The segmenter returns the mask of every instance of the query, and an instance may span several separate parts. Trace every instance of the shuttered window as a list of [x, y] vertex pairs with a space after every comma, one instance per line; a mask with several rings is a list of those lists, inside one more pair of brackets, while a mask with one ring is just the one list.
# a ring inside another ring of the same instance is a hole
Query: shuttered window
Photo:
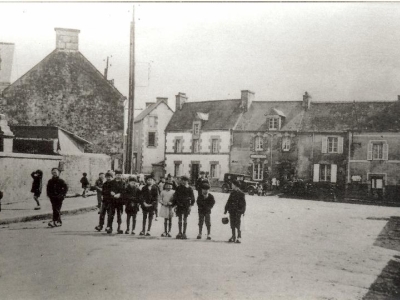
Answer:
[[155, 132], [149, 132], [148, 135], [148, 147], [154, 147], [155, 145]]
[[314, 167], [313, 182], [329, 182], [336, 183], [337, 181], [337, 165], [335, 164], [314, 164]]
[[388, 153], [389, 149], [388, 144], [384, 141], [373, 141], [369, 142], [368, 147], [367, 160], [388, 160]]
[[339, 154], [343, 153], [343, 137], [322, 137], [322, 153], [339, 153]]
[[255, 136], [255, 150], [258, 151], [262, 151], [263, 149], [263, 138], [261, 136], [257, 136], [256, 138]]
[[253, 180], [262, 180], [263, 178], [263, 167], [261, 163], [253, 163]]
[[290, 149], [291, 142], [290, 137], [286, 137], [282, 138], [282, 150], [285, 151], [289, 151]]

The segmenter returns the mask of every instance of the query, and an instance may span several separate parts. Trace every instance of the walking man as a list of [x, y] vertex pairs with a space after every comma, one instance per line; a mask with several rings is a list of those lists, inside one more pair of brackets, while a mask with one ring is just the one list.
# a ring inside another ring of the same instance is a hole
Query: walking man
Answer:
[[101, 190], [102, 196], [102, 202], [100, 208], [99, 225], [94, 228], [98, 231], [100, 231], [103, 229], [105, 218], [106, 213], [110, 210], [109, 206], [110, 206], [112, 199], [111, 193], [112, 183], [112, 179], [113, 177], [112, 173], [108, 172], [104, 175], [106, 180], [102, 185], [102, 192]]
[[203, 183], [201, 187], [200, 185], [201, 191], [197, 199], [198, 210], [199, 220], [199, 233], [197, 237], [197, 239], [201, 239], [202, 234], [202, 230], [204, 222], [204, 220], [206, 225], [207, 231], [207, 240], [211, 240], [211, 210], [215, 204], [215, 200], [212, 194], [209, 193], [210, 185], [207, 183]]
[[126, 224], [127, 224], [127, 228], [125, 232], [125, 234], [129, 234], [130, 228], [130, 220], [132, 217], [132, 230], [131, 234], [133, 235], [136, 233], [134, 232], [136, 225], [136, 217], [139, 210], [139, 205], [141, 200], [140, 197], [140, 190], [138, 187], [139, 183], [138, 183], [136, 178], [134, 177], [129, 177], [129, 180], [128, 185], [125, 190], [124, 196], [125, 202], [125, 211], [127, 215]]
[[[232, 180], [232, 187], [233, 191], [231, 193], [225, 206], [225, 210], [224, 214], [229, 213], [230, 224], [232, 231], [232, 236], [228, 241], [231, 242], [241, 243], [241, 232], [240, 228], [241, 222], [241, 215], [244, 215], [246, 208], [245, 194], [239, 189], [240, 183], [236, 180]], [[237, 235], [235, 234], [237, 229]]]
[[114, 218], [115, 213], [117, 213], [117, 222], [118, 226], [117, 231], [118, 234], [122, 234], [123, 232], [120, 227], [122, 222], [121, 215], [123, 212], [123, 195], [125, 188], [124, 183], [122, 180], [122, 172], [119, 170], [115, 170], [115, 179], [111, 183], [111, 192], [110, 190], [111, 199], [108, 211], [107, 233], [110, 234], [112, 233], [112, 225]]
[[[180, 184], [176, 189], [174, 196], [174, 204], [176, 207], [176, 214], [178, 217], [178, 222], [179, 232], [175, 239], [187, 239], [186, 233], [187, 225], [187, 220], [189, 213], [190, 215], [191, 207], [194, 205], [195, 201], [193, 190], [189, 185], [189, 178], [186, 176], [182, 176]], [[181, 229], [183, 224], [183, 230]]]
[[[154, 179], [150, 174], [146, 179], [146, 185], [142, 188], [141, 192], [142, 200], [142, 207], [143, 217], [142, 230], [139, 235], [143, 235], [150, 236], [151, 234], [150, 232], [153, 218], [155, 211], [157, 208], [158, 195], [159, 195], [158, 191], [158, 187], [154, 185]], [[147, 234], [146, 231], [146, 222], [148, 218], [148, 223]]]
[[95, 187], [97, 194], [98, 205], [99, 211], [100, 213], [102, 201], [102, 188], [104, 183], [105, 177], [104, 173], [99, 173], [99, 177], [96, 181], [95, 183]]
[[51, 169], [52, 177], [48, 182], [47, 187], [47, 195], [50, 199], [52, 205], [53, 215], [53, 221], [48, 223], [48, 226], [55, 227], [62, 226], [62, 223], [60, 214], [62, 206], [63, 201], [67, 193], [68, 189], [67, 185], [63, 179], [59, 178], [60, 172], [58, 168]]

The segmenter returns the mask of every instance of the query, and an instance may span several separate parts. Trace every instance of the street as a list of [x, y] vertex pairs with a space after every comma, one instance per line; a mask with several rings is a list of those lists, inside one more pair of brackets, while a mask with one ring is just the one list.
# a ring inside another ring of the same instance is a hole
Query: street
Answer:
[[[226, 243], [230, 236], [230, 225], [222, 225], [221, 219], [228, 194], [214, 193], [217, 202], [212, 213], [212, 241], [205, 240], [205, 234], [201, 240], [197, 240], [197, 207], [193, 209], [189, 217], [188, 240], [176, 240], [177, 228], [177, 218], [173, 219], [172, 238], [162, 238], [163, 219], [159, 218], [153, 225], [151, 237], [142, 237], [115, 233], [116, 223], [112, 235], [93, 230], [99, 219], [96, 211], [78, 215], [64, 216], [62, 228], [47, 228], [47, 220], [5, 225], [0, 226], [1, 251], [0, 262], [0, 281], [1, 299], [257, 299], [362, 299], [385, 267], [398, 253], [395, 248], [378, 246], [377, 239], [382, 233], [390, 218], [400, 216], [400, 208], [359, 205], [266, 197], [246, 196], [247, 204], [242, 244]], [[140, 233], [142, 216], [140, 211], [135, 233]], [[125, 231], [125, 222], [121, 228]]]

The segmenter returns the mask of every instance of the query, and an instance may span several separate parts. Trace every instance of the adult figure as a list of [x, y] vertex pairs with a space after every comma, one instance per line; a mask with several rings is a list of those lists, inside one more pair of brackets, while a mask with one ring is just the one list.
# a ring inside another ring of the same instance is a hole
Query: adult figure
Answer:
[[[232, 236], [228, 241], [231, 242], [241, 243], [241, 232], [240, 228], [241, 222], [241, 216], [244, 215], [246, 208], [245, 194], [240, 190], [240, 183], [236, 180], [232, 180], [232, 191], [225, 206], [224, 214], [229, 213], [230, 224], [232, 232]], [[237, 235], [235, 234], [237, 229]]]
[[41, 194], [42, 190], [42, 184], [43, 172], [40, 170], [38, 170], [31, 173], [31, 176], [33, 179], [31, 191], [33, 193], [33, 197], [37, 205], [34, 209], [37, 210], [41, 209], [39, 198]]
[[102, 171], [100, 174], [99, 172], [99, 178], [96, 180], [95, 185], [95, 189], [97, 193], [97, 197], [99, 212], [100, 213], [102, 202], [102, 189], [105, 179], [105, 175]]
[[215, 200], [213, 195], [209, 193], [210, 185], [207, 183], [203, 183], [200, 187], [201, 191], [198, 196], [197, 200], [199, 220], [199, 233], [197, 237], [197, 239], [201, 239], [202, 234], [202, 230], [204, 222], [205, 222], [207, 230], [207, 240], [211, 240], [211, 210], [215, 204]]
[[112, 199], [111, 192], [112, 184], [113, 174], [109, 172], [108, 171], [105, 175], [105, 179], [106, 181], [102, 184], [102, 188], [101, 194], [102, 192], [102, 202], [100, 208], [99, 225], [94, 228], [98, 231], [101, 231], [103, 228], [105, 220], [105, 216], [108, 211], [109, 211], [109, 207], [111, 203]]
[[[189, 186], [189, 178], [186, 176], [182, 176], [180, 184], [176, 189], [174, 196], [174, 206], [176, 206], [176, 214], [178, 217], [178, 222], [179, 232], [176, 238], [179, 239], [187, 239], [186, 233], [187, 225], [187, 219], [190, 213], [191, 209], [195, 202], [195, 199], [192, 187]], [[183, 229], [182, 227], [183, 224]]]
[[68, 187], [64, 180], [60, 178], [60, 172], [58, 168], [54, 168], [51, 170], [52, 178], [48, 181], [47, 188], [47, 195], [50, 199], [52, 205], [53, 215], [53, 220], [48, 223], [48, 226], [55, 227], [62, 226], [61, 216], [60, 214], [62, 206], [63, 201], [68, 191]]

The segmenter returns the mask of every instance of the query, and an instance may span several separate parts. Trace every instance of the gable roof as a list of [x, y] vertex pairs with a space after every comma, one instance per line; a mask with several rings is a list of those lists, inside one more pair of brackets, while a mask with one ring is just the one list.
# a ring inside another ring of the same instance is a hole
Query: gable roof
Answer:
[[157, 102], [152, 104], [147, 107], [134, 119], [134, 123], [136, 123], [142, 120], [155, 109], [162, 103], [164, 103], [171, 112], [172, 110], [168, 105], [167, 100], [163, 99], [164, 100], [157, 101]]
[[183, 104], [182, 109], [175, 111], [172, 117], [166, 128], [166, 131], [180, 131], [191, 130], [195, 119], [198, 113], [208, 114], [208, 121], [203, 121], [202, 130], [228, 130], [233, 128], [242, 112], [239, 106], [242, 100], [238, 99], [233, 100], [220, 100], [196, 102], [187, 102]]
[[303, 110], [301, 101], [253, 101], [249, 109], [243, 116], [239, 122], [235, 129], [242, 131], [264, 131], [268, 130], [267, 115], [271, 115], [271, 111], [275, 115], [285, 116], [285, 122], [280, 130], [293, 131], [297, 131], [300, 127], [298, 115], [302, 113]]

